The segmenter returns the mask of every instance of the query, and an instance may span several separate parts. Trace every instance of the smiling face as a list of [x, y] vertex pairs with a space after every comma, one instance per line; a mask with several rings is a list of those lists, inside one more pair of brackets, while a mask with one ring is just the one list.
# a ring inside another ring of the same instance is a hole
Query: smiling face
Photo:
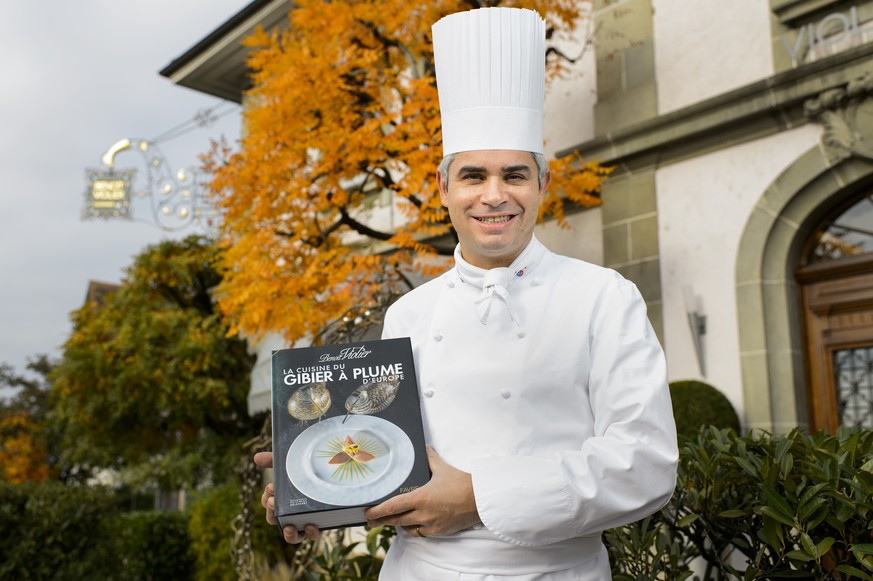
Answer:
[[471, 151], [457, 153], [447, 172], [448, 184], [438, 172], [437, 179], [442, 203], [448, 210], [453, 225], [458, 234], [462, 257], [472, 265], [487, 269], [508, 266], [524, 249], [531, 240], [538, 216], [539, 207], [549, 182], [549, 173], [538, 186], [538, 171], [532, 153], [520, 151], [495, 150], [491, 151]]

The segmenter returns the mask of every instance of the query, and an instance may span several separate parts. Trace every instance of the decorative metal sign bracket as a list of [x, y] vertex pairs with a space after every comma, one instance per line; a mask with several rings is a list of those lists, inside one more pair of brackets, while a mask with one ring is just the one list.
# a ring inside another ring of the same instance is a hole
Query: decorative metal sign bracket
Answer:
[[[98, 218], [109, 219], [134, 219], [134, 205], [148, 204], [154, 224], [164, 230], [177, 231], [199, 222], [211, 227], [216, 212], [205, 200], [206, 185], [205, 176], [192, 168], [183, 168], [174, 173], [155, 143], [144, 139], [134, 139], [124, 138], [113, 145], [100, 157], [105, 169], [90, 168], [86, 170], [85, 208], [82, 216], [83, 220]], [[134, 189], [135, 169], [117, 170], [114, 164], [117, 154], [132, 149], [139, 152], [145, 166], [145, 188]]]

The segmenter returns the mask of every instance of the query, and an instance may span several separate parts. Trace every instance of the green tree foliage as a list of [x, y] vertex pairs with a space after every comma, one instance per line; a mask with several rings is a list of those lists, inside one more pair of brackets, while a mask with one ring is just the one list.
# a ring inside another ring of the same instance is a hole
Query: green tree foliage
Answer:
[[211, 291], [221, 280], [215, 267], [216, 251], [207, 238], [193, 235], [182, 241], [166, 241], [148, 248], [135, 259], [118, 291], [85, 305], [72, 314], [74, 328], [53, 376], [54, 415], [61, 426], [64, 453], [69, 462], [88, 467], [127, 468], [126, 475], [170, 489], [207, 480], [224, 481], [229, 475], [240, 440], [258, 430], [245, 409], [252, 360], [243, 341], [228, 336], [228, 330], [213, 306]]

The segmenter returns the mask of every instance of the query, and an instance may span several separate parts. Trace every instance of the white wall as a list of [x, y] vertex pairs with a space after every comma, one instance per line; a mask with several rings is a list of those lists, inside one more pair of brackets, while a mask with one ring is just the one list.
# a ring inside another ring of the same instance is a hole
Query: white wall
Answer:
[[765, 0], [653, 0], [653, 25], [658, 104], [659, 113], [663, 114], [729, 91], [772, 75], [773, 71], [769, 3]]
[[582, 57], [570, 66], [569, 74], [565, 78], [553, 80], [546, 91], [544, 129], [546, 158], [554, 157], [554, 152], [580, 144], [594, 138], [594, 106], [597, 100], [596, 87], [596, 70], [593, 47], [586, 44], [593, 32], [587, 11], [577, 25], [576, 30], [571, 38], [554, 38], [548, 42], [572, 58]]
[[[739, 241], [751, 211], [769, 185], [801, 155], [819, 142], [820, 126], [809, 124], [793, 130], [668, 166], [657, 171], [656, 176], [662, 287], [664, 302], [664, 338], [670, 380], [687, 379], [704, 379], [725, 393], [742, 416], [742, 390], [738, 340], [735, 269]], [[700, 376], [684, 304], [683, 289], [687, 284], [701, 297], [703, 310], [707, 318], [707, 330], [704, 340], [706, 378]]]
[[559, 254], [575, 258], [599, 265], [603, 265], [603, 251], [602, 220], [600, 208], [594, 208], [567, 216], [568, 228], [562, 228], [553, 220], [547, 223], [538, 225], [535, 230], [535, 234], [539, 241], [552, 251]]
[[256, 360], [251, 371], [250, 382], [250, 390], [247, 397], [248, 411], [250, 415], [269, 410], [271, 405], [272, 363], [271, 355], [273, 350], [286, 348], [290, 345], [279, 334], [269, 333], [257, 342], [249, 342], [249, 353], [256, 356]]

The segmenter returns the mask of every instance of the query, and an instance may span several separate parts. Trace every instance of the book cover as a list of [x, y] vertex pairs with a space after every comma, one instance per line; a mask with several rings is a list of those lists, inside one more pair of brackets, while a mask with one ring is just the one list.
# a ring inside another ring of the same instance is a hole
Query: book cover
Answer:
[[275, 511], [281, 526], [292, 524], [301, 530], [309, 522], [323, 529], [364, 524], [364, 510], [398, 494], [410, 491], [426, 483], [430, 476], [425, 449], [419, 403], [419, 395], [410, 339], [393, 339], [278, 350], [272, 353], [272, 398]]

